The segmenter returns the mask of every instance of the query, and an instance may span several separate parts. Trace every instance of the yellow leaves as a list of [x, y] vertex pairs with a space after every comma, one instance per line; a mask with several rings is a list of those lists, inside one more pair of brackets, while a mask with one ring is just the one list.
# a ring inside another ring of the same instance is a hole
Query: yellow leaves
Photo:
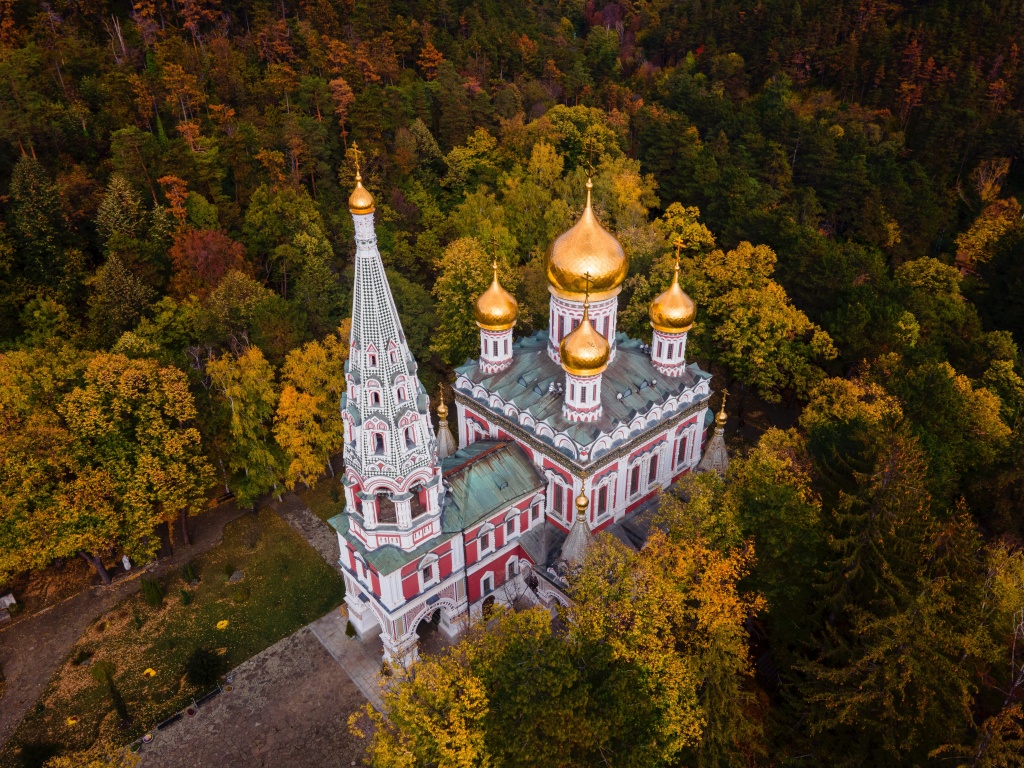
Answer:
[[819, 427], [826, 428], [835, 423], [847, 423], [857, 420], [863, 421], [866, 426], [876, 430], [884, 424], [892, 424], [902, 419], [902, 409], [898, 401], [887, 393], [883, 387], [874, 383], [838, 378], [829, 378], [821, 382], [811, 394], [811, 399], [800, 417], [801, 426], [809, 432]]
[[156, 670], [152, 668], [146, 668], [143, 673], [143, 677], [147, 678], [147, 679], [155, 677], [157, 674]]
[[967, 231], [960, 234], [956, 239], [957, 247], [956, 262], [961, 269], [969, 271], [978, 264], [988, 261], [994, 253], [996, 245], [1001, 238], [1012, 230], [1022, 226], [1021, 204], [1012, 196], [988, 204]]
[[[385, 693], [386, 718], [368, 706], [366, 713], [374, 727], [369, 750], [376, 768], [410, 768], [421, 765], [435, 765], [441, 768], [476, 768], [490, 765], [482, 723], [488, 712], [488, 701], [484, 684], [453, 656], [448, 655], [421, 661], [411, 676]], [[353, 719], [349, 724], [357, 734], [361, 732]]]
[[343, 446], [344, 433], [339, 408], [341, 395], [345, 388], [344, 367], [348, 354], [348, 334], [351, 323], [347, 320], [337, 335], [331, 333], [321, 342], [313, 341], [289, 353], [283, 371], [284, 384], [278, 404], [274, 428], [275, 439], [286, 455], [285, 485], [291, 490], [299, 479], [312, 486], [324, 470], [332, 454]]
[[218, 621], [216, 625], [216, 629], [222, 631], [227, 629], [230, 622], [226, 618], [222, 620]]

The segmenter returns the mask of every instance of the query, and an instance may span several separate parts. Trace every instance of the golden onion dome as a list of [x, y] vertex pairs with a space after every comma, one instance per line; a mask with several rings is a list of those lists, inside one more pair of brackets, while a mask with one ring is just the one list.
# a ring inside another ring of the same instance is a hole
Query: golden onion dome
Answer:
[[650, 304], [649, 313], [652, 327], [659, 332], [670, 334], [675, 334], [687, 331], [692, 327], [696, 313], [696, 304], [681, 288], [679, 284], [679, 274], [680, 268], [677, 260], [671, 286], [655, 298]]
[[628, 272], [628, 258], [618, 240], [599, 223], [593, 211], [591, 195], [593, 184], [588, 179], [586, 205], [582, 215], [576, 224], [557, 238], [548, 252], [546, 269], [550, 292], [560, 297], [578, 301], [582, 300], [586, 290], [586, 274], [590, 277], [590, 299], [603, 300], [616, 295]]
[[606, 339], [592, 327], [589, 317], [589, 302], [584, 303], [584, 313], [581, 323], [570, 333], [563, 338], [560, 345], [560, 356], [563, 368], [571, 375], [585, 377], [600, 374], [607, 368], [610, 352], [610, 346]]
[[349, 198], [349, 207], [351, 213], [361, 215], [373, 213], [375, 209], [373, 197], [367, 189], [362, 185], [361, 179], [361, 175], [357, 170], [356, 179], [356, 186]]
[[492, 263], [493, 273], [492, 283], [476, 300], [474, 306], [474, 317], [478, 326], [483, 330], [494, 331], [503, 331], [511, 329], [516, 323], [518, 315], [518, 304], [515, 298], [501, 286], [498, 277], [497, 260]]

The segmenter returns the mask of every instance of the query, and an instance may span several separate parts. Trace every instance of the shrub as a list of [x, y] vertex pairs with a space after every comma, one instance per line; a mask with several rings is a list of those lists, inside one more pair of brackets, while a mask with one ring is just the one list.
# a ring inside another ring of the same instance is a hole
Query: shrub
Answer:
[[91, 665], [89, 672], [91, 677], [98, 683], [109, 684], [116, 670], [115, 665], [109, 661], [97, 661]]
[[183, 606], [187, 606], [193, 601], [193, 597], [192, 593], [185, 589], [180, 590], [181, 603]]
[[72, 661], [76, 665], [81, 665], [93, 657], [93, 653], [85, 648], [79, 648]]
[[190, 560], [182, 569], [182, 579], [188, 583], [198, 581], [198, 575], [194, 565]]
[[162, 604], [164, 597], [164, 590], [157, 579], [141, 578], [141, 590], [146, 604], [151, 607], [158, 607]]
[[189, 683], [197, 687], [208, 687], [216, 684], [220, 675], [224, 672], [225, 662], [223, 658], [214, 651], [199, 646], [191, 655], [186, 664], [186, 677]]
[[222, 572], [225, 579], [229, 579], [236, 569], [235, 565], [230, 562], [226, 562], [222, 568]]
[[240, 584], [235, 586], [232, 592], [232, 599], [235, 604], [238, 605], [242, 604], [248, 601], [251, 595], [251, 588], [246, 584]]
[[357, 633], [351, 621], [347, 621], [346, 628], [345, 632], [348, 637], [355, 637]]

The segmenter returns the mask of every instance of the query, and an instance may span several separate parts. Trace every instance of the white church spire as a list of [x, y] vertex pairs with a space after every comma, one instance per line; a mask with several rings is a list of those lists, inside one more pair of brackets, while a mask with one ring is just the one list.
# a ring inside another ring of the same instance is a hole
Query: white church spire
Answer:
[[346, 438], [344, 456], [347, 505], [357, 531], [369, 550], [385, 543], [411, 549], [439, 531], [442, 484], [436, 442], [429, 416], [429, 399], [417, 375], [417, 365], [409, 349], [378, 250], [373, 221], [374, 202], [371, 194], [363, 187], [358, 166], [358, 148], [353, 144], [356, 155], [356, 186], [348, 201], [355, 228], [356, 251], [349, 361], [346, 366], [347, 390], [341, 402]]

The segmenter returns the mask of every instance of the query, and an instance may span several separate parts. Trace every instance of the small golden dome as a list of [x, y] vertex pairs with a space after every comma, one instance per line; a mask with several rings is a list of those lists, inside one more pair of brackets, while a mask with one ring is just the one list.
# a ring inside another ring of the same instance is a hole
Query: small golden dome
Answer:
[[516, 299], [501, 286], [498, 277], [497, 263], [495, 259], [492, 265], [493, 271], [492, 283], [476, 300], [474, 306], [474, 317], [477, 324], [481, 329], [491, 331], [503, 331], [511, 329], [516, 323], [518, 315], [518, 305]]
[[692, 327], [696, 313], [696, 304], [679, 286], [679, 264], [677, 260], [671, 286], [652, 301], [649, 310], [649, 314], [652, 327], [659, 332], [670, 334], [677, 334], [687, 331]]
[[361, 215], [373, 213], [375, 209], [373, 196], [363, 186], [361, 180], [361, 175], [357, 170], [356, 179], [356, 186], [349, 198], [349, 207], [351, 213]]
[[575, 499], [575, 506], [580, 517], [585, 516], [589, 504], [589, 500], [585, 493], [581, 492]]
[[439, 404], [437, 407], [437, 414], [440, 422], [446, 421], [449, 412], [444, 400], [444, 396], [443, 385], [439, 384]]
[[727, 390], [722, 390], [722, 400], [719, 412], [716, 416], [715, 422], [719, 430], [724, 430], [727, 420], [727, 416], [725, 410], [725, 404], [728, 393]]
[[597, 375], [606, 370], [610, 353], [610, 347], [606, 339], [592, 327], [589, 317], [589, 303], [585, 297], [584, 312], [581, 323], [570, 333], [563, 338], [560, 345], [560, 356], [563, 368], [570, 374], [583, 377]]
[[619, 241], [599, 223], [593, 211], [591, 198], [592, 182], [588, 179], [586, 204], [583, 214], [576, 224], [557, 238], [548, 252], [546, 268], [549, 288], [553, 294], [566, 299], [581, 301], [586, 290], [586, 274], [590, 276], [590, 299], [603, 300], [616, 295], [628, 272], [628, 259]]

